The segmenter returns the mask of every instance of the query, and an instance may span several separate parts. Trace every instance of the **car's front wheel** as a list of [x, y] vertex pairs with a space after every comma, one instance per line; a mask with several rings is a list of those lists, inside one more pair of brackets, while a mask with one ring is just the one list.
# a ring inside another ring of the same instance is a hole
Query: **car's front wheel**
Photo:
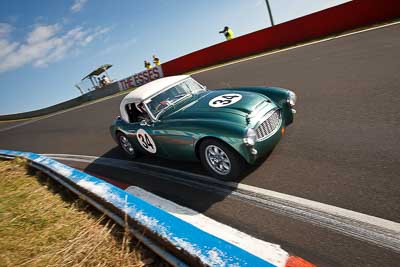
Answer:
[[200, 157], [202, 165], [208, 170], [211, 175], [219, 179], [224, 180], [232, 180], [237, 178], [241, 175], [243, 168], [245, 164], [243, 160], [240, 155], [230, 147], [224, 143], [218, 140], [214, 139], [208, 139], [203, 141], [200, 145]]
[[127, 136], [120, 132], [117, 133], [117, 138], [119, 146], [120, 146], [127, 156], [131, 159], [135, 159], [137, 156], [137, 152], [127, 137]]

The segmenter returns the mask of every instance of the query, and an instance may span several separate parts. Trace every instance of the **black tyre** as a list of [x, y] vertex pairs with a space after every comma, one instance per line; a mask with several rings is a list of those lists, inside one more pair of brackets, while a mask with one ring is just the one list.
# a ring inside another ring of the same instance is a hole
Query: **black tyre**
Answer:
[[235, 151], [230, 147], [226, 144], [221, 141], [214, 139], [205, 139], [200, 145], [199, 149], [201, 162], [205, 169], [213, 176], [221, 180], [232, 180], [237, 179], [241, 175], [245, 165], [244, 159]]
[[138, 156], [138, 152], [136, 151], [131, 143], [125, 134], [119, 132], [118, 131], [117, 136], [118, 143], [120, 147], [128, 157], [128, 158], [133, 159], [134, 159]]

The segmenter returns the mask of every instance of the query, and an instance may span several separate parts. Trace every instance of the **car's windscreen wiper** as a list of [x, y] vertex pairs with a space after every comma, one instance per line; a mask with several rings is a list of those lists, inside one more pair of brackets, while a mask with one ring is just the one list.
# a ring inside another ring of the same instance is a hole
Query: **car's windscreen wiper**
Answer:
[[176, 103], [185, 98], [192, 95], [191, 93], [187, 93], [183, 94], [177, 95], [174, 97], [176, 100], [176, 101], [171, 102], [156, 115], [157, 118], [159, 118], [162, 113], [163, 113], [171, 107], [175, 108], [175, 103]]
[[171, 107], [174, 107], [174, 103], [170, 103], [166, 106], [160, 111], [159, 112], [156, 116], [157, 120], [159, 118], [162, 113], [163, 113]]
[[188, 95], [192, 95], [189, 93], [184, 93], [177, 95], [173, 98], [178, 99], [184, 97]]

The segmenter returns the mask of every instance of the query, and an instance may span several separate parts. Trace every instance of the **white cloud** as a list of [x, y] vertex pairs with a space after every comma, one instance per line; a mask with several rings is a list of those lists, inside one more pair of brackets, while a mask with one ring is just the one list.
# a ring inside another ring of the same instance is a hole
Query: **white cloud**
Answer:
[[109, 27], [105, 27], [107, 28], [98, 28], [91, 34], [87, 36], [84, 39], [81, 43], [81, 44], [85, 46], [86, 45], [93, 41], [93, 40], [99, 36], [103, 35], [109, 32], [112, 29]]
[[71, 7], [71, 11], [75, 13], [79, 12], [84, 6], [87, 2], [87, 0], [75, 0], [73, 5]]
[[6, 40], [1, 40], [0, 38], [0, 59], [3, 58], [15, 50], [15, 48], [19, 45], [16, 43], [10, 43], [10, 42]]
[[55, 25], [51, 25], [37, 26], [33, 31], [29, 33], [27, 40], [28, 43], [32, 44], [41, 42], [46, 40], [53, 36], [58, 32], [60, 27], [56, 24]]
[[13, 31], [13, 27], [9, 24], [5, 23], [0, 23], [0, 59], [6, 56], [15, 50], [18, 44], [17, 43], [13, 43], [8, 40], [8, 35]]
[[0, 23], [0, 38], [7, 36], [8, 36], [8, 35], [13, 29], [13, 28], [10, 24], [4, 23]]
[[108, 32], [110, 28], [84, 29], [81, 27], [76, 27], [66, 32], [62, 32], [61, 27], [57, 24], [52, 25], [38, 25], [29, 33], [23, 42], [11, 42], [8, 37], [8, 33], [12, 30], [2, 30], [3, 33], [0, 37], [0, 73], [3, 72], [13, 70], [28, 64], [31, 64], [35, 67], [44, 67], [51, 63], [58, 61], [66, 57], [72, 50], [76, 50], [90, 43], [95, 39]]

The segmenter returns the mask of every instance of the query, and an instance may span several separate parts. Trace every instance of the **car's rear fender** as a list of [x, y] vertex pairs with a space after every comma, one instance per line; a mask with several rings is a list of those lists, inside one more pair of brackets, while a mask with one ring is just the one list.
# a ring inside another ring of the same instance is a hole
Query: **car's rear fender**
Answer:
[[111, 125], [109, 129], [110, 129], [110, 133], [113, 139], [117, 144], [118, 142], [116, 135], [119, 128], [118, 123], [119, 125], [119, 121], [121, 121], [121, 118], [119, 117], [117, 117], [113, 122]]

